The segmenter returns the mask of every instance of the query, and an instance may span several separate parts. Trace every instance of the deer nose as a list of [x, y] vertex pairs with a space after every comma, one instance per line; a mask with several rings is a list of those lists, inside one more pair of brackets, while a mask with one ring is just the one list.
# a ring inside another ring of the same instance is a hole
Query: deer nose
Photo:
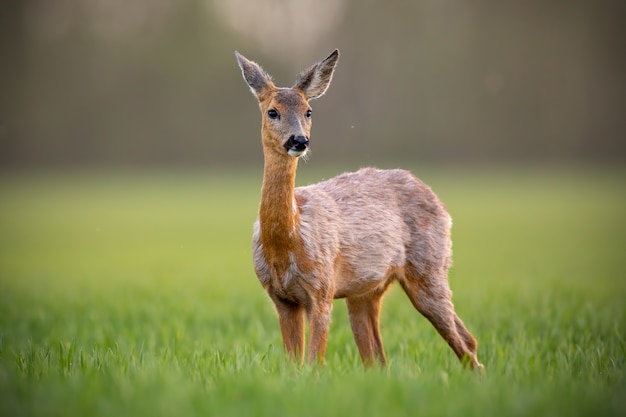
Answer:
[[309, 143], [309, 139], [303, 136], [296, 136], [293, 140], [295, 149], [301, 151], [302, 150], [306, 149]]
[[296, 151], [301, 152], [307, 149], [309, 142], [308, 138], [304, 136], [299, 135], [299, 136], [292, 135], [287, 141], [284, 146], [288, 150], [292, 150]]

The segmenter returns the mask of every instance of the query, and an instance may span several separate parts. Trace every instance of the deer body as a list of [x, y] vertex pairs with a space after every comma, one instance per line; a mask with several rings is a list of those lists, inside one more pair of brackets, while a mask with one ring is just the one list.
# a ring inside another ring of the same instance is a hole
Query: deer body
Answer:
[[[327, 287], [335, 299], [351, 296], [363, 296], [385, 285], [392, 276], [402, 276], [404, 268], [407, 263], [423, 274], [427, 268], [446, 269], [450, 260], [449, 228], [449, 218], [444, 208], [429, 188], [406, 171], [366, 168], [354, 173], [346, 173], [321, 183], [295, 189], [294, 195], [295, 213], [292, 206], [286, 206], [285, 217], [293, 217], [293, 243], [287, 246], [283, 254], [287, 268], [275, 276], [281, 280], [275, 283], [271, 282], [270, 264], [265, 256], [264, 246], [261, 242], [261, 230], [260, 221], [255, 222], [253, 242], [256, 272], [264, 285], [278, 285], [277, 291], [286, 284], [301, 279], [308, 281], [314, 287]], [[292, 249], [300, 244], [306, 260], [299, 261]], [[291, 294], [294, 302], [305, 303], [307, 299], [297, 299], [297, 294]], [[441, 236], [439, 240], [429, 240], [429, 233]], [[267, 241], [266, 246], [278, 242], [275, 238]], [[418, 204], [424, 206], [420, 211]]]
[[427, 317], [460, 359], [467, 360], [471, 366], [481, 366], [476, 357], [476, 342], [454, 311], [447, 279], [451, 256], [450, 218], [444, 206], [430, 188], [407, 171], [366, 168], [353, 173], [346, 173], [317, 184], [295, 188], [295, 177], [298, 160], [308, 149], [311, 120], [309, 101], [323, 95], [330, 83], [339, 52], [335, 51], [329, 57], [300, 74], [293, 88], [275, 88], [270, 77], [255, 63], [236, 53], [244, 78], [257, 98], [263, 115], [262, 140], [265, 160], [261, 202], [253, 236], [253, 259], [257, 277], [276, 306], [285, 348], [300, 363], [304, 357], [304, 334], [305, 316], [309, 324], [308, 359], [313, 362], [324, 358], [333, 299], [345, 297], [353, 333], [365, 366], [377, 360], [383, 365], [386, 361], [379, 326], [381, 299], [389, 285], [397, 279], [415, 307]]

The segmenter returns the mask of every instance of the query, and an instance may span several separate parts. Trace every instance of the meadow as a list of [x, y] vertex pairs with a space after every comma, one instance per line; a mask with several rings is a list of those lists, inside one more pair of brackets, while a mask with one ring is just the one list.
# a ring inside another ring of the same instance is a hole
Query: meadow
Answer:
[[[626, 170], [605, 168], [425, 169], [412, 170], [434, 188], [453, 215], [454, 266], [449, 274], [457, 311], [479, 342], [479, 358], [487, 369], [483, 374], [464, 369], [427, 320], [417, 313], [397, 286], [385, 298], [381, 325], [389, 366], [363, 371], [342, 300], [335, 301], [325, 366], [296, 367], [284, 357], [275, 311], [252, 271], [250, 238], [260, 193], [260, 171], [247, 172], [4, 173], [0, 177], [0, 416], [357, 416], [553, 416], [626, 416]], [[336, 174], [338, 170], [300, 167], [298, 182], [303, 184]]]

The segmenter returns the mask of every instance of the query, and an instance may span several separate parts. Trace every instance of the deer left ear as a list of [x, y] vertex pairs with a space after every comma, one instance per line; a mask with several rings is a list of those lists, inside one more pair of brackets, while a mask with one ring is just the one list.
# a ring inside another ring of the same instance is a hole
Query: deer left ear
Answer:
[[296, 83], [292, 88], [301, 90], [304, 94], [307, 100], [315, 99], [323, 95], [329, 87], [339, 56], [339, 52], [336, 48], [327, 58], [320, 62], [315, 64], [308, 69], [300, 73], [296, 79]]

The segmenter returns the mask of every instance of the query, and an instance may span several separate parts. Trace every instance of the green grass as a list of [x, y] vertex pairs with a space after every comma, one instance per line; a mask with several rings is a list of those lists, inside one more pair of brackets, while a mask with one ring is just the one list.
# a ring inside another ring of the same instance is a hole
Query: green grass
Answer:
[[[385, 298], [381, 327], [390, 364], [386, 369], [363, 372], [342, 301], [335, 302], [325, 367], [296, 368], [284, 358], [275, 312], [252, 271], [250, 237], [259, 199], [260, 174], [200, 173], [9, 175], [0, 176], [0, 416], [169, 416], [173, 415], [264, 416], [399, 416], [403, 415], [456, 416], [625, 415], [626, 319], [626, 171], [614, 170], [538, 170], [452, 172], [414, 171], [433, 186], [453, 214], [454, 267], [449, 275], [458, 312], [479, 341], [479, 357], [486, 367], [485, 375], [464, 370], [441, 338], [395, 286]], [[302, 166], [303, 183], [316, 177]]]

